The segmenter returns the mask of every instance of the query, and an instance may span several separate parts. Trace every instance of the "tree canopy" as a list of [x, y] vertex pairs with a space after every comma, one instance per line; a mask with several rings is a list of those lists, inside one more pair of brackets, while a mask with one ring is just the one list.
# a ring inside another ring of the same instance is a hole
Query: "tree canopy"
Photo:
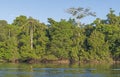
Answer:
[[[77, 27], [76, 25], [77, 21], [74, 20], [76, 19], [70, 19], [68, 20], [62, 19], [59, 21], [57, 21], [51, 18], [48, 18], [48, 20], [49, 24], [47, 25], [43, 23], [39, 22], [40, 21], [35, 19], [31, 17], [29, 17], [29, 18], [23, 15], [16, 17], [12, 24], [8, 24], [6, 20], [0, 20], [0, 59], [1, 61], [10, 62], [17, 62], [15, 61], [25, 62], [29, 60], [39, 61], [48, 60], [69, 60], [70, 62], [79, 61], [87, 62], [92, 61], [101, 61], [106, 60], [104, 61], [116, 60], [120, 60], [120, 16], [115, 14], [114, 15], [114, 10], [110, 9], [110, 12], [106, 15], [108, 19], [102, 19], [98, 18], [89, 24], [85, 25], [82, 27]], [[72, 8], [68, 9], [68, 12], [74, 16], [76, 15], [78, 16], [76, 18], [80, 19], [86, 16], [90, 15], [94, 16], [94, 13], [90, 12], [90, 10], [89, 9], [79, 8]], [[80, 13], [80, 14], [77, 13], [81, 12]]]

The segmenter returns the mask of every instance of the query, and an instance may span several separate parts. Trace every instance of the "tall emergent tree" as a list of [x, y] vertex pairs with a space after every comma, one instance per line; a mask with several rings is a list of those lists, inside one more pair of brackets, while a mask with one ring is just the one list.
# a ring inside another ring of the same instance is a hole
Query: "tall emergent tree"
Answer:
[[71, 15], [75, 17], [73, 18], [75, 18], [77, 22], [77, 25], [79, 28], [80, 24], [80, 20], [85, 17], [88, 16], [96, 16], [95, 13], [96, 12], [91, 12], [89, 8], [84, 8], [80, 7], [76, 8], [73, 7], [66, 10], [66, 12], [70, 14], [73, 14]]
[[46, 32], [47, 26], [45, 24], [41, 23], [37, 20], [32, 18], [33, 17], [31, 17], [27, 19], [26, 23], [21, 26], [20, 27], [21, 31], [18, 36], [19, 43], [18, 45], [20, 54], [22, 57], [23, 58], [28, 58], [26, 59], [32, 58], [36, 59], [40, 58], [45, 54], [46, 44], [48, 40]]
[[35, 27], [36, 29], [38, 25], [39, 27], [39, 22], [31, 17], [30, 17], [24, 25], [22, 25], [22, 29], [23, 27], [26, 31], [27, 28], [28, 33], [30, 36], [30, 48], [33, 49], [33, 38], [34, 34], [33, 36], [35, 29]]

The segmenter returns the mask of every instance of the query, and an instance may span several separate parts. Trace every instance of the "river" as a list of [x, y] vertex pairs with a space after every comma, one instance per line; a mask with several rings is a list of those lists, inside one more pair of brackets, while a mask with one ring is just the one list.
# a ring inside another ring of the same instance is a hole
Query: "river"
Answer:
[[111, 64], [113, 65], [107, 64], [75, 64], [71, 65], [63, 64], [0, 64], [0, 77], [120, 77], [120, 64]]

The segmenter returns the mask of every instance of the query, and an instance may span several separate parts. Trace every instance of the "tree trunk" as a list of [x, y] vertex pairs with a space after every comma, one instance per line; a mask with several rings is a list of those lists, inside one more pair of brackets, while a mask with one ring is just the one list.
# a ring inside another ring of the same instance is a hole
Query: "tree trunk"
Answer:
[[11, 35], [10, 28], [8, 31], [8, 37], [10, 40]]
[[30, 26], [30, 40], [31, 44], [30, 42], [31, 49], [33, 49], [33, 28], [34, 27]]
[[80, 20], [78, 20], [77, 23], [77, 27], [80, 27]]

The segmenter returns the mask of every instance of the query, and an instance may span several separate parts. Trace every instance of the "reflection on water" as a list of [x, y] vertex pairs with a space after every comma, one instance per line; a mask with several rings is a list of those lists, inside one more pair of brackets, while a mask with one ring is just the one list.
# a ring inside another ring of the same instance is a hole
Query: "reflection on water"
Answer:
[[53, 64], [55, 65], [51, 64], [36, 64], [32, 65], [26, 64], [0, 64], [0, 77], [120, 77], [120, 66], [119, 64], [111, 65], [93, 65], [95, 64], [79, 65], [75, 64], [73, 65], [57, 65]]

